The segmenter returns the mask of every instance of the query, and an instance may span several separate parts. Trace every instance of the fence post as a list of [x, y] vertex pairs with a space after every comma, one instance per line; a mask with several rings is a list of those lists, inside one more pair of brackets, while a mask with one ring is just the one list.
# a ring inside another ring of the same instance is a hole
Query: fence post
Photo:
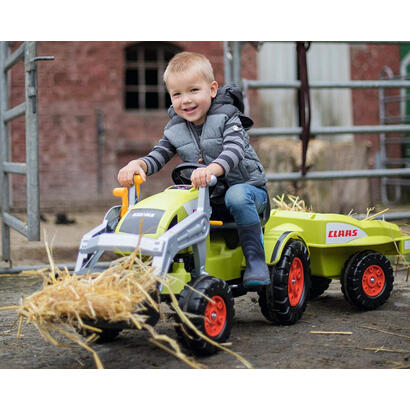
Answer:
[[[37, 60], [54, 60], [52, 56], [37, 57], [37, 41], [23, 42], [14, 52], [9, 55], [9, 43], [1, 40], [0, 45], [0, 192], [2, 244], [2, 259], [11, 263], [10, 240], [10, 228], [14, 229], [23, 235], [30, 241], [40, 241], [40, 211], [39, 188], [39, 160], [37, 81]], [[9, 179], [12, 173], [26, 176], [26, 203], [27, 223], [22, 221], [10, 214], [11, 203], [10, 196], [12, 186]], [[25, 115], [25, 129], [26, 163], [11, 162], [10, 145], [9, 124], [12, 120]], [[8, 105], [9, 83], [9, 71], [16, 63], [24, 58], [25, 102], [9, 109]]]
[[1, 193], [0, 204], [2, 215], [1, 223], [2, 241], [2, 256], [5, 261], [10, 261], [10, 227], [5, 223], [4, 216], [4, 212], [9, 212], [10, 202], [10, 191], [9, 178], [4, 170], [3, 163], [9, 160], [9, 144], [8, 125], [4, 119], [4, 115], [8, 108], [8, 73], [5, 68], [5, 64], [8, 54], [8, 43], [3, 40], [0, 44], [0, 125], [0, 191]]
[[40, 241], [40, 225], [39, 221], [40, 215], [39, 190], [39, 164], [38, 131], [38, 125], [37, 82], [37, 63], [35, 59], [37, 54], [37, 42], [30, 41], [26, 42], [25, 55], [25, 90], [26, 112], [26, 154], [27, 172], [26, 176], [27, 192], [27, 237], [29, 241]]

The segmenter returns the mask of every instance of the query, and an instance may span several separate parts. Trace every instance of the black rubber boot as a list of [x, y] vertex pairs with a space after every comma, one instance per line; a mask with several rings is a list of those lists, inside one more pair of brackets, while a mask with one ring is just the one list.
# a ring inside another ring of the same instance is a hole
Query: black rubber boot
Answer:
[[268, 268], [265, 261], [265, 254], [261, 236], [262, 232], [260, 223], [242, 226], [238, 226], [239, 238], [246, 261], [246, 267], [243, 279], [243, 286], [248, 289], [254, 289], [256, 290], [262, 286], [270, 284], [270, 278]]

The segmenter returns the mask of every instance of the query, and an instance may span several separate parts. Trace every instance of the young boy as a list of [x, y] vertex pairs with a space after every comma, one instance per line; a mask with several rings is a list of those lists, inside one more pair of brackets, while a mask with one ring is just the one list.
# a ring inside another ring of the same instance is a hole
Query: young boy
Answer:
[[225, 195], [225, 204], [237, 224], [240, 242], [246, 259], [246, 268], [242, 284], [250, 290], [270, 283], [269, 274], [265, 259], [259, 215], [267, 205], [266, 179], [263, 167], [249, 141], [248, 135], [245, 129], [249, 129], [253, 124], [252, 120], [244, 115], [233, 104], [237, 94], [240, 90], [235, 87], [227, 86], [218, 89], [218, 83], [214, 80], [213, 69], [208, 59], [199, 53], [181, 52], [172, 58], [164, 73], [164, 81], [171, 97], [172, 106], [168, 110], [170, 120], [165, 128], [163, 137], [147, 156], [131, 161], [118, 172], [118, 181], [123, 186], [128, 187], [132, 185], [134, 175], [139, 174], [144, 181], [148, 176], [158, 171], [177, 153], [184, 162], [199, 163], [207, 166], [195, 170], [191, 177], [192, 187], [197, 188], [206, 185], [212, 174], [223, 179], [228, 188]]

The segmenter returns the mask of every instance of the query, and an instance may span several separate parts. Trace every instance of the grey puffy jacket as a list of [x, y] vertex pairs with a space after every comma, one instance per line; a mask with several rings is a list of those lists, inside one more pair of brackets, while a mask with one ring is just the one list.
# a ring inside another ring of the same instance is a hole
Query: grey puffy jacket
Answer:
[[225, 171], [224, 179], [229, 186], [241, 183], [247, 183], [257, 186], [263, 186], [266, 182], [266, 176], [262, 165], [256, 153], [250, 143], [247, 131], [253, 124], [252, 120], [243, 114], [234, 104], [238, 105], [237, 96], [241, 92], [239, 88], [230, 86], [225, 86], [218, 89], [217, 95], [213, 100], [202, 128], [202, 133], [198, 142], [195, 136], [195, 130], [192, 124], [177, 115], [171, 105], [168, 112], [171, 119], [165, 127], [163, 138], [146, 157], [142, 158], [147, 164], [147, 174], [149, 175], [157, 171], [177, 153], [183, 162], [190, 162], [197, 163], [201, 157], [205, 165], [215, 162], [222, 166]]

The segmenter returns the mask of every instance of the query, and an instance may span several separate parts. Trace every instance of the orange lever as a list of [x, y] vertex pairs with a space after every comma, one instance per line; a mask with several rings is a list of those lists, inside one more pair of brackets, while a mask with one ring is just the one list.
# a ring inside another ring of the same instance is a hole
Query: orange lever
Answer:
[[[127, 212], [129, 205], [129, 203], [128, 188], [122, 187], [118, 187], [120, 188], [115, 188], [113, 191], [113, 195], [122, 199], [122, 203], [120, 215], [121, 217]], [[136, 194], [139, 201], [140, 189], [140, 184], [144, 182], [141, 177], [140, 175], [134, 175], [134, 181], [136, 189]]]
[[121, 197], [122, 201], [122, 203], [120, 215], [121, 217], [125, 214], [128, 209], [128, 203], [129, 205], [128, 198], [128, 189], [123, 187], [121, 188], [115, 188], [113, 191], [113, 195], [117, 197]]
[[209, 221], [210, 225], [217, 226], [221, 226], [223, 225], [223, 221], [213, 220], [211, 220]]
[[141, 176], [139, 175], [134, 175], [134, 181], [136, 188], [136, 193], [138, 201], [139, 201], [140, 195], [140, 185], [144, 182]]

